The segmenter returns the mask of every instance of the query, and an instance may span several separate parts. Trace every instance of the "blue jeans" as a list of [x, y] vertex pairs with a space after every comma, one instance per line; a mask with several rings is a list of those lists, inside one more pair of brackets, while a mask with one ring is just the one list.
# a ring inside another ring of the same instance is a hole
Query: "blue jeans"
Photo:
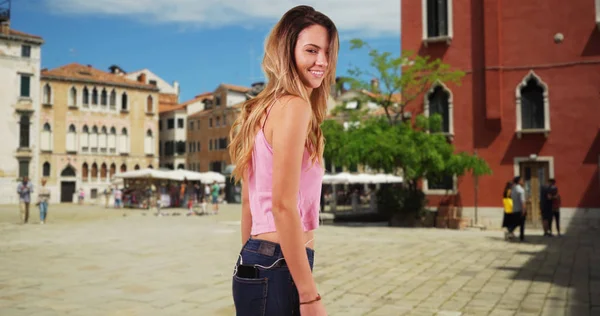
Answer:
[[41, 221], [45, 221], [47, 213], [48, 207], [48, 203], [46, 202], [40, 202], [39, 207], [40, 215], [40, 219]]
[[[232, 283], [233, 297], [237, 316], [276, 316], [299, 315], [299, 296], [295, 285], [285, 261], [279, 244], [267, 241], [255, 239], [249, 239], [242, 249], [234, 270], [234, 274]], [[312, 271], [314, 259], [314, 253], [312, 249], [306, 248], [309, 263]], [[256, 268], [256, 274], [252, 276], [242, 272], [249, 270], [240, 268], [241, 263], [243, 268]]]

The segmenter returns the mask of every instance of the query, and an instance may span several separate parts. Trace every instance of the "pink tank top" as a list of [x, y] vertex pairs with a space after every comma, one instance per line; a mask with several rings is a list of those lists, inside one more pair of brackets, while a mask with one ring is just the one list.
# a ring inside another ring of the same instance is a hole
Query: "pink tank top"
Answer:
[[[248, 187], [252, 222], [251, 235], [256, 235], [264, 233], [275, 232], [276, 228], [272, 212], [272, 179], [273, 151], [264, 134], [264, 122], [262, 127], [258, 132], [256, 136], [252, 156], [251, 170], [248, 182]], [[311, 163], [309, 151], [305, 149], [302, 161], [302, 168], [300, 176], [300, 183], [297, 198], [297, 206], [304, 232], [316, 229], [319, 225], [319, 218], [320, 198], [322, 182], [324, 171], [323, 167], [317, 163]], [[267, 118], [270, 112], [270, 108], [267, 116]]]

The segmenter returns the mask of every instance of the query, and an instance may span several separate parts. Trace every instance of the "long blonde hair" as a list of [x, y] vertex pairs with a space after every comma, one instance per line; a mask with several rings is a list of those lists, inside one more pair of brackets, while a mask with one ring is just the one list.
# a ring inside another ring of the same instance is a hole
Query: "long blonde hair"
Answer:
[[[267, 84], [263, 91], [253, 98], [245, 102], [240, 114], [232, 126], [230, 132], [229, 154], [235, 166], [233, 173], [236, 182], [240, 181], [251, 163], [254, 140], [262, 117], [266, 114], [267, 108], [283, 95], [289, 95], [301, 97], [310, 104], [313, 114], [307, 134], [306, 146], [310, 154], [310, 159], [314, 162], [322, 163], [324, 144], [323, 136], [320, 126], [324, 119], [327, 109], [327, 103], [331, 86], [335, 81], [335, 72], [339, 47], [338, 33], [334, 24], [328, 17], [309, 6], [302, 5], [293, 8], [284, 14], [280, 21], [276, 24], [265, 41], [265, 54], [262, 63], [262, 67], [267, 79]], [[322, 84], [309, 95], [306, 87], [302, 82], [296, 69], [294, 54], [297, 40], [301, 31], [312, 25], [321, 25], [327, 30], [329, 38], [329, 45], [328, 66]]]

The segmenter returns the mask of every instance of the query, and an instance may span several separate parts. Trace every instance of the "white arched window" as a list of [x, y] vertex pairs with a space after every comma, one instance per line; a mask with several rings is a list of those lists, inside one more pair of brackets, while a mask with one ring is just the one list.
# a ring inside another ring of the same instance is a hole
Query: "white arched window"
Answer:
[[116, 137], [116, 129], [113, 127], [111, 127], [109, 136], [108, 137], [108, 144], [109, 152], [113, 154], [116, 153], [116, 142], [117, 144]]
[[82, 129], [82, 132], [80, 136], [80, 141], [81, 151], [84, 152], [89, 152], [89, 137], [90, 139], [89, 129], [87, 125], [84, 125]]
[[77, 106], [77, 90], [75, 87], [71, 87], [70, 91], [69, 92], [68, 105], [69, 107], [73, 107]]
[[76, 130], [75, 125], [71, 124], [68, 129], [67, 133], [66, 144], [66, 148], [67, 152], [76, 152]]
[[41, 142], [40, 147], [42, 151], [51, 151], [52, 149], [52, 132], [51, 127], [49, 123], [45, 123], [42, 130], [41, 137]]
[[103, 126], [99, 135], [99, 142], [98, 147], [99, 145], [99, 151], [102, 153], [106, 153], [107, 151], [107, 140], [108, 132], [106, 127], [104, 126]]
[[149, 128], [146, 133], [145, 140], [145, 154], [148, 155], [153, 155], [154, 153], [154, 143], [152, 131]]
[[516, 118], [517, 124], [516, 128], [517, 136], [520, 138], [523, 133], [542, 133], [547, 137], [550, 130], [550, 114], [548, 90], [548, 85], [544, 82], [532, 70], [521, 82], [516, 89]]
[[425, 115], [429, 116], [437, 113], [442, 119], [440, 132], [447, 135], [454, 135], [453, 112], [453, 105], [452, 94], [448, 87], [438, 81], [437, 83], [433, 84], [431, 88], [427, 93], [425, 97]]
[[129, 141], [127, 128], [123, 128], [121, 132], [120, 139], [119, 148], [119, 152], [122, 153], [128, 153], [129, 151]]
[[93, 126], [92, 129], [90, 136], [90, 144], [91, 152], [93, 153], [97, 153], [98, 151], [98, 128], [95, 126]]
[[51, 105], [52, 103], [52, 91], [51, 86], [47, 83], [46, 83], [43, 88], [43, 95], [42, 104], [47, 105]]

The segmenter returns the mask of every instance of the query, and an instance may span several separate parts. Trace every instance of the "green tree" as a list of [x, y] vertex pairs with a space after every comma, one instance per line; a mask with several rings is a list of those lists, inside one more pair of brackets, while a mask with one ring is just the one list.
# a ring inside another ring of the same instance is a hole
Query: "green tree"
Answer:
[[[402, 199], [392, 204], [401, 208], [410, 208], [410, 211], [420, 211], [425, 202], [424, 195], [418, 188], [419, 179], [427, 178], [437, 178], [447, 175], [461, 176], [470, 171], [477, 176], [491, 174], [491, 170], [485, 160], [465, 152], [458, 152], [441, 131], [442, 117], [436, 114], [429, 117], [420, 115], [412, 119], [404, 110], [436, 82], [452, 83], [459, 84], [464, 72], [455, 70], [438, 59], [432, 60], [428, 57], [416, 55], [410, 52], [403, 52], [401, 57], [394, 57], [388, 52], [380, 52], [361, 40], [356, 39], [351, 41], [353, 49], [369, 48], [371, 71], [366, 71], [358, 68], [350, 69], [348, 77], [342, 79], [341, 84], [349, 83], [352, 89], [362, 91], [361, 98], [365, 101], [370, 101], [381, 107], [386, 115], [374, 116], [354, 115], [345, 117], [353, 122], [352, 128], [346, 129], [339, 123], [332, 120], [324, 122], [323, 129], [326, 141], [325, 152], [325, 159], [346, 167], [355, 164], [367, 165], [373, 169], [389, 173], [403, 174], [404, 180], [404, 193], [383, 200]], [[378, 79], [379, 86], [374, 87], [370, 84], [372, 78]]]
[[[430, 56], [421, 56], [410, 51], [403, 51], [401, 56], [395, 58], [390, 52], [380, 52], [376, 49], [372, 48], [365, 41], [354, 38], [351, 42], [351, 49], [361, 49], [366, 48], [371, 59], [370, 65], [372, 69], [366, 70], [354, 67], [348, 71], [349, 76], [341, 79], [340, 84], [349, 84], [353, 89], [371, 91], [372, 93], [364, 95], [364, 99], [374, 102], [383, 108], [389, 123], [393, 125], [406, 120], [405, 111], [406, 106], [419, 96], [435, 82], [452, 82], [460, 85], [460, 80], [464, 75], [463, 71], [451, 69], [450, 65], [444, 63], [439, 59], [431, 60]], [[378, 87], [373, 87], [371, 81], [374, 77], [379, 83]]]

